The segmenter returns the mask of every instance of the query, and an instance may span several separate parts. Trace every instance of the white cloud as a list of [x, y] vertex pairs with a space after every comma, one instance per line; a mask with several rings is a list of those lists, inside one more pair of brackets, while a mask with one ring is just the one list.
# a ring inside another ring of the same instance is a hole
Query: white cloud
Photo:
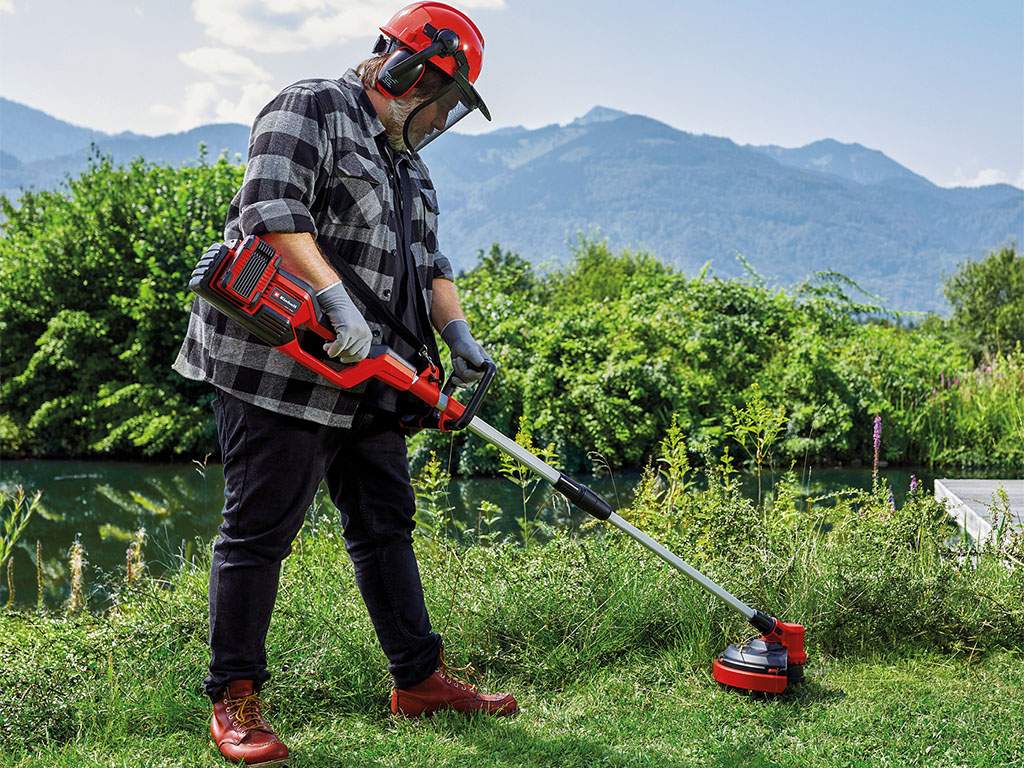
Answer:
[[204, 81], [190, 84], [186, 87], [183, 101], [177, 106], [158, 104], [151, 107], [151, 112], [162, 117], [168, 118], [170, 122], [165, 129], [169, 132], [185, 130], [201, 124], [214, 121], [215, 106], [219, 93], [219, 89], [216, 83]]
[[[181, 105], [157, 104], [150, 108], [150, 113], [167, 120], [166, 131], [181, 131], [209, 122], [236, 122], [249, 125], [259, 111], [280, 90], [272, 85], [273, 75], [257, 62], [261, 59], [243, 54], [237, 49], [246, 49], [264, 54], [285, 53], [324, 47], [360, 38], [373, 39], [379, 25], [389, 19], [400, 6], [393, 0], [192, 0], [193, 15], [208, 36], [217, 41], [217, 45], [201, 47], [179, 54], [180, 61], [199, 75], [198, 81], [188, 84]], [[459, 0], [462, 8], [502, 8], [506, 0]], [[0, 0], [1, 5], [13, 0]]]
[[211, 47], [204, 47], [179, 54], [179, 59], [189, 67], [198, 71], [205, 77], [222, 84], [243, 83], [257, 81], [266, 81], [271, 79], [270, 73], [242, 54], [227, 48]]
[[151, 113], [168, 119], [167, 131], [184, 131], [202, 124], [228, 122], [250, 125], [256, 114], [275, 96], [279, 89], [265, 82], [249, 83], [239, 86], [224, 86], [212, 81], [202, 81], [189, 84], [186, 88], [183, 102], [177, 107], [159, 103], [150, 108]]
[[251, 83], [243, 86], [240, 94], [236, 93], [236, 97], [232, 99], [222, 96], [218, 98], [215, 113], [217, 122], [232, 122], [250, 125], [261, 109], [281, 90], [265, 83]]
[[0, 0], [0, 14], [4, 13], [13, 14], [15, 11], [13, 0]]
[[201, 79], [186, 86], [184, 98], [179, 106], [160, 104], [152, 106], [151, 113], [169, 119], [168, 130], [186, 130], [201, 124], [215, 122], [236, 122], [248, 125], [264, 105], [277, 93], [278, 89], [271, 85], [272, 75], [248, 57], [232, 49], [216, 47], [203, 47], [179, 54], [179, 60], [201, 75]]
[[959, 166], [955, 171], [953, 180], [946, 184], [947, 187], [977, 187], [998, 184], [1011, 184], [1019, 188], [1024, 188], [1024, 167], [1014, 179], [1007, 173], [997, 168], [988, 168], [982, 169], [972, 176], [967, 176]]
[[[269, 53], [292, 52], [338, 44], [360, 38], [373, 39], [379, 25], [391, 17], [398, 8], [394, 0], [193, 0], [193, 15], [212, 39], [237, 47]], [[460, 7], [465, 8], [504, 8], [504, 0], [461, 0]]]

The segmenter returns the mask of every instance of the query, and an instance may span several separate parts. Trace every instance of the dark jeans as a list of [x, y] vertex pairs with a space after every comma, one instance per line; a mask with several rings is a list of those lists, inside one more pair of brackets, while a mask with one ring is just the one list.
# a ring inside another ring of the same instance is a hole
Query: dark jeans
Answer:
[[331, 498], [340, 511], [346, 548], [354, 567], [355, 577], [397, 687], [410, 687], [435, 671], [442, 638], [431, 629], [412, 541], [415, 500], [410, 481], [405, 440], [394, 415], [378, 411], [358, 414], [352, 429], [332, 428], [265, 410], [217, 389], [214, 409], [226, 480], [223, 519], [214, 547], [209, 589], [211, 663], [204, 689], [215, 700], [231, 679], [254, 679], [257, 689], [267, 680], [265, 641], [278, 588], [281, 561], [287, 556], [322, 478], [326, 478]]

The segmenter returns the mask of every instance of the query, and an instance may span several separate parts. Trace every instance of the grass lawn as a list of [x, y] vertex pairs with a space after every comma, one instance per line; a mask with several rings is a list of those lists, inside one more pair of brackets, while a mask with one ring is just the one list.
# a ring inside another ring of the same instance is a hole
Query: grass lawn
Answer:
[[[356, 705], [359, 711], [339, 713], [327, 706], [292, 724], [288, 710], [272, 713], [293, 750], [293, 766], [381, 765], [464, 766], [849, 766], [1024, 766], [1024, 657], [1004, 651], [974, 663], [928, 655], [841, 662], [814, 660], [807, 683], [794, 694], [773, 700], [759, 700], [718, 688], [708, 673], [695, 670], [668, 653], [650, 660], [636, 656], [560, 690], [521, 687], [515, 680], [497, 681], [521, 695], [522, 713], [510, 721], [445, 715], [421, 722], [398, 720], [387, 715], [385, 691]], [[175, 723], [151, 723], [155, 736], [140, 722], [136, 736], [105, 737], [102, 726], [81, 732], [70, 742], [7, 757], [7, 764], [19, 766], [223, 766], [205, 735], [207, 711], [197, 696], [193, 710], [179, 712]]]

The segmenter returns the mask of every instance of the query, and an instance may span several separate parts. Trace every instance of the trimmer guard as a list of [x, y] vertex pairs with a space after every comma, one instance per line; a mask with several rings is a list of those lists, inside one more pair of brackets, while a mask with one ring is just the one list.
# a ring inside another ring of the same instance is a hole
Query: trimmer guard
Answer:
[[764, 693], [781, 694], [786, 690], [788, 685], [801, 682], [804, 676], [803, 672], [807, 657], [804, 647], [805, 628], [801, 625], [785, 623], [771, 618], [774, 625], [769, 631], [741, 643], [729, 645], [713, 662], [713, 678], [720, 683], [733, 688]]

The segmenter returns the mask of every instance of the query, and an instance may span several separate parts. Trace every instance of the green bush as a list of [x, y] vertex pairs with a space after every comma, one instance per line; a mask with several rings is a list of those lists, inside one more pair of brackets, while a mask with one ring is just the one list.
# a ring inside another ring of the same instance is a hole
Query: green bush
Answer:
[[[501, 365], [493, 403], [486, 403], [481, 416], [506, 433], [514, 433], [522, 419], [541, 443], [552, 442], [569, 471], [590, 469], [597, 453], [611, 467], [643, 465], [675, 412], [694, 449], [724, 443], [731, 412], [743, 405], [753, 384], [789, 416], [777, 460], [845, 461], [870, 454], [872, 419], [880, 414], [886, 422], [885, 459], [897, 462], [970, 466], [1019, 466], [1021, 404], [1009, 385], [1024, 373], [1024, 355], [1014, 351], [976, 370], [971, 357], [939, 319], [912, 329], [879, 317], [879, 309], [850, 299], [848, 280], [828, 274], [788, 292], [702, 274], [690, 279], [641, 254], [611, 254], [603, 244], [583, 241], [568, 267], [541, 277], [523, 260], [496, 247], [458, 281], [469, 321]], [[412, 454], [418, 460], [453, 443], [461, 472], [496, 472], [497, 452], [481, 442], [437, 434], [421, 436]], [[937, 390], [959, 391], [959, 396], [990, 404], [984, 414], [935, 406]], [[988, 425], [983, 430], [970, 425], [980, 419]], [[985, 372], [1000, 367], [999, 378]]]
[[4, 450], [40, 455], [141, 454], [145, 455], [187, 453], [212, 443], [207, 388], [188, 383], [170, 369], [184, 333], [191, 299], [186, 282], [198, 256], [210, 243], [221, 238], [227, 207], [241, 180], [242, 169], [222, 158], [211, 164], [174, 168], [136, 161], [122, 168], [97, 155], [86, 172], [58, 192], [25, 192], [16, 208], [3, 198], [3, 235], [0, 239], [0, 330], [4, 335], [4, 352], [0, 366], [0, 405], [5, 413]]
[[[1011, 249], [985, 260], [980, 281], [971, 265], [951, 281], [956, 310], [952, 324], [933, 317], [910, 329], [873, 306], [853, 300], [854, 285], [840, 275], [826, 274], [790, 290], [768, 288], [755, 274], [744, 280], [722, 280], [705, 271], [688, 278], [647, 253], [612, 253], [604, 243], [580, 240], [568, 265], [541, 275], [529, 262], [495, 245], [457, 279], [465, 310], [476, 334], [499, 364], [499, 376], [480, 415], [504, 433], [515, 434], [524, 423], [540, 445], [553, 444], [567, 471], [588, 470], [597, 462], [612, 467], [643, 466], [675, 413], [694, 450], [725, 444], [732, 412], [745, 405], [754, 384], [770, 404], [789, 416], [776, 460], [845, 461], [864, 455], [874, 415], [885, 418], [887, 460], [969, 466], [1020, 466], [1024, 353], [1013, 345], [1014, 323], [1000, 320], [1000, 348], [976, 365], [963, 331], [973, 324], [979, 296], [989, 296], [1002, 271], [1011, 286], [1021, 261]], [[187, 324], [187, 277], [202, 250], [221, 237], [226, 208], [242, 177], [242, 169], [223, 160], [178, 169], [137, 161], [122, 167], [98, 156], [63, 192], [26, 192], [17, 208], [4, 201], [0, 257], [0, 328], [5, 340], [0, 367], [0, 439], [4, 453], [40, 456], [146, 455], [196, 457], [216, 451], [207, 386], [185, 380], [170, 369]], [[494, 448], [465, 436], [423, 432], [412, 443], [413, 466], [449, 449], [461, 474], [498, 473], [501, 464]], [[1012, 290], [1000, 305], [1000, 317], [1013, 319], [1018, 303]]]
[[1024, 256], [1018, 254], [1015, 245], [990, 253], [985, 259], [962, 264], [956, 273], [949, 278], [945, 285], [945, 294], [953, 308], [952, 326], [967, 348], [978, 357], [1010, 352], [1019, 344], [1024, 344]]

